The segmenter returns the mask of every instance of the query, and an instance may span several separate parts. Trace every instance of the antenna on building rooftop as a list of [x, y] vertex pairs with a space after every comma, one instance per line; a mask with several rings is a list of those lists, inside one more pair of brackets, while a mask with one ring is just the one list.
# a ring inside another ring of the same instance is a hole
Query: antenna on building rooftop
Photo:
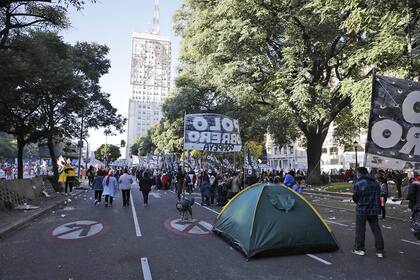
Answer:
[[153, 26], [153, 34], [159, 34], [160, 32], [160, 0], [155, 0], [154, 9]]

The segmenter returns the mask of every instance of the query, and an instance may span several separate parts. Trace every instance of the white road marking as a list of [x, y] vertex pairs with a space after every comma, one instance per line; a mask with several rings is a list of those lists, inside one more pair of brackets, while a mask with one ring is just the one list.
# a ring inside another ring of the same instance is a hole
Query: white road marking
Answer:
[[161, 195], [158, 193], [152, 192], [148, 193], [155, 198], [161, 198]]
[[333, 264], [323, 259], [312, 254], [306, 254], [307, 256], [316, 260], [327, 265], [330, 265]]
[[141, 237], [142, 235], [141, 233], [139, 224], [136, 212], [132, 195], [130, 197], [130, 202], [132, 210], [134, 223], [136, 234], [137, 237]]
[[[197, 202], [194, 203], [212, 212], [216, 214], [220, 214], [220, 212], [218, 212], [208, 207], [204, 206]], [[175, 192], [171, 190], [169, 191], [175, 194]]]
[[218, 212], [208, 207], [204, 206], [197, 202], [194, 203], [212, 212], [216, 214], [220, 214], [220, 212]]
[[325, 221], [332, 224], [340, 225], [341, 226], [348, 227], [348, 225], [340, 223], [327, 220]]
[[401, 241], [413, 244], [418, 245], [420, 246], [420, 243], [415, 242], [403, 239], [401, 239]]
[[147, 258], [141, 258], [141, 263], [143, 275], [144, 280], [152, 280], [151, 272], [150, 269]]

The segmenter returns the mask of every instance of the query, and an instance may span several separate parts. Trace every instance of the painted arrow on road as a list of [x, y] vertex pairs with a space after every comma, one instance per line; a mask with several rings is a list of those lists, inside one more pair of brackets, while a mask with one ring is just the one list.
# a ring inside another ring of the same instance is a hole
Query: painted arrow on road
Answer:
[[55, 238], [68, 240], [75, 239], [79, 239], [96, 235], [102, 231], [104, 227], [102, 223], [97, 221], [87, 220], [79, 220], [81, 221], [76, 221], [64, 224], [57, 227], [53, 230], [52, 234]]

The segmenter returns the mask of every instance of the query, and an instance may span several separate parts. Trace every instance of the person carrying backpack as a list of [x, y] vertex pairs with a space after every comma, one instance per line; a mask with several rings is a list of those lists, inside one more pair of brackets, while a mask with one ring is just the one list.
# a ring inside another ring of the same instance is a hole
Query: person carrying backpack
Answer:
[[408, 195], [407, 197], [409, 201], [409, 208], [412, 212], [412, 218], [410, 224], [410, 229], [411, 231], [418, 240], [420, 240], [420, 176], [416, 176], [411, 182], [409, 186]]
[[380, 183], [380, 203], [381, 208], [382, 220], [384, 220], [385, 222], [386, 216], [386, 210], [385, 208], [389, 191], [388, 190], [387, 179], [383, 177], [379, 179]]
[[353, 187], [353, 194], [352, 198], [356, 205], [356, 221], [355, 244], [353, 253], [360, 256], [364, 256], [366, 254], [365, 249], [365, 240], [366, 222], [368, 222], [372, 231], [375, 241], [376, 255], [379, 259], [384, 257], [384, 242], [381, 230], [378, 221], [378, 216], [380, 212], [380, 187], [375, 178], [371, 175], [370, 175], [365, 167], [358, 167], [357, 172], [357, 181]]

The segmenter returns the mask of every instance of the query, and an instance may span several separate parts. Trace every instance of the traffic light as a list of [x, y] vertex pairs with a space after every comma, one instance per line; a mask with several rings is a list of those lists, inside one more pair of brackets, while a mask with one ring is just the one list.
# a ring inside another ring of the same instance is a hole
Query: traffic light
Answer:
[[125, 147], [126, 143], [125, 140], [121, 140], [121, 144], [120, 145], [121, 147]]

